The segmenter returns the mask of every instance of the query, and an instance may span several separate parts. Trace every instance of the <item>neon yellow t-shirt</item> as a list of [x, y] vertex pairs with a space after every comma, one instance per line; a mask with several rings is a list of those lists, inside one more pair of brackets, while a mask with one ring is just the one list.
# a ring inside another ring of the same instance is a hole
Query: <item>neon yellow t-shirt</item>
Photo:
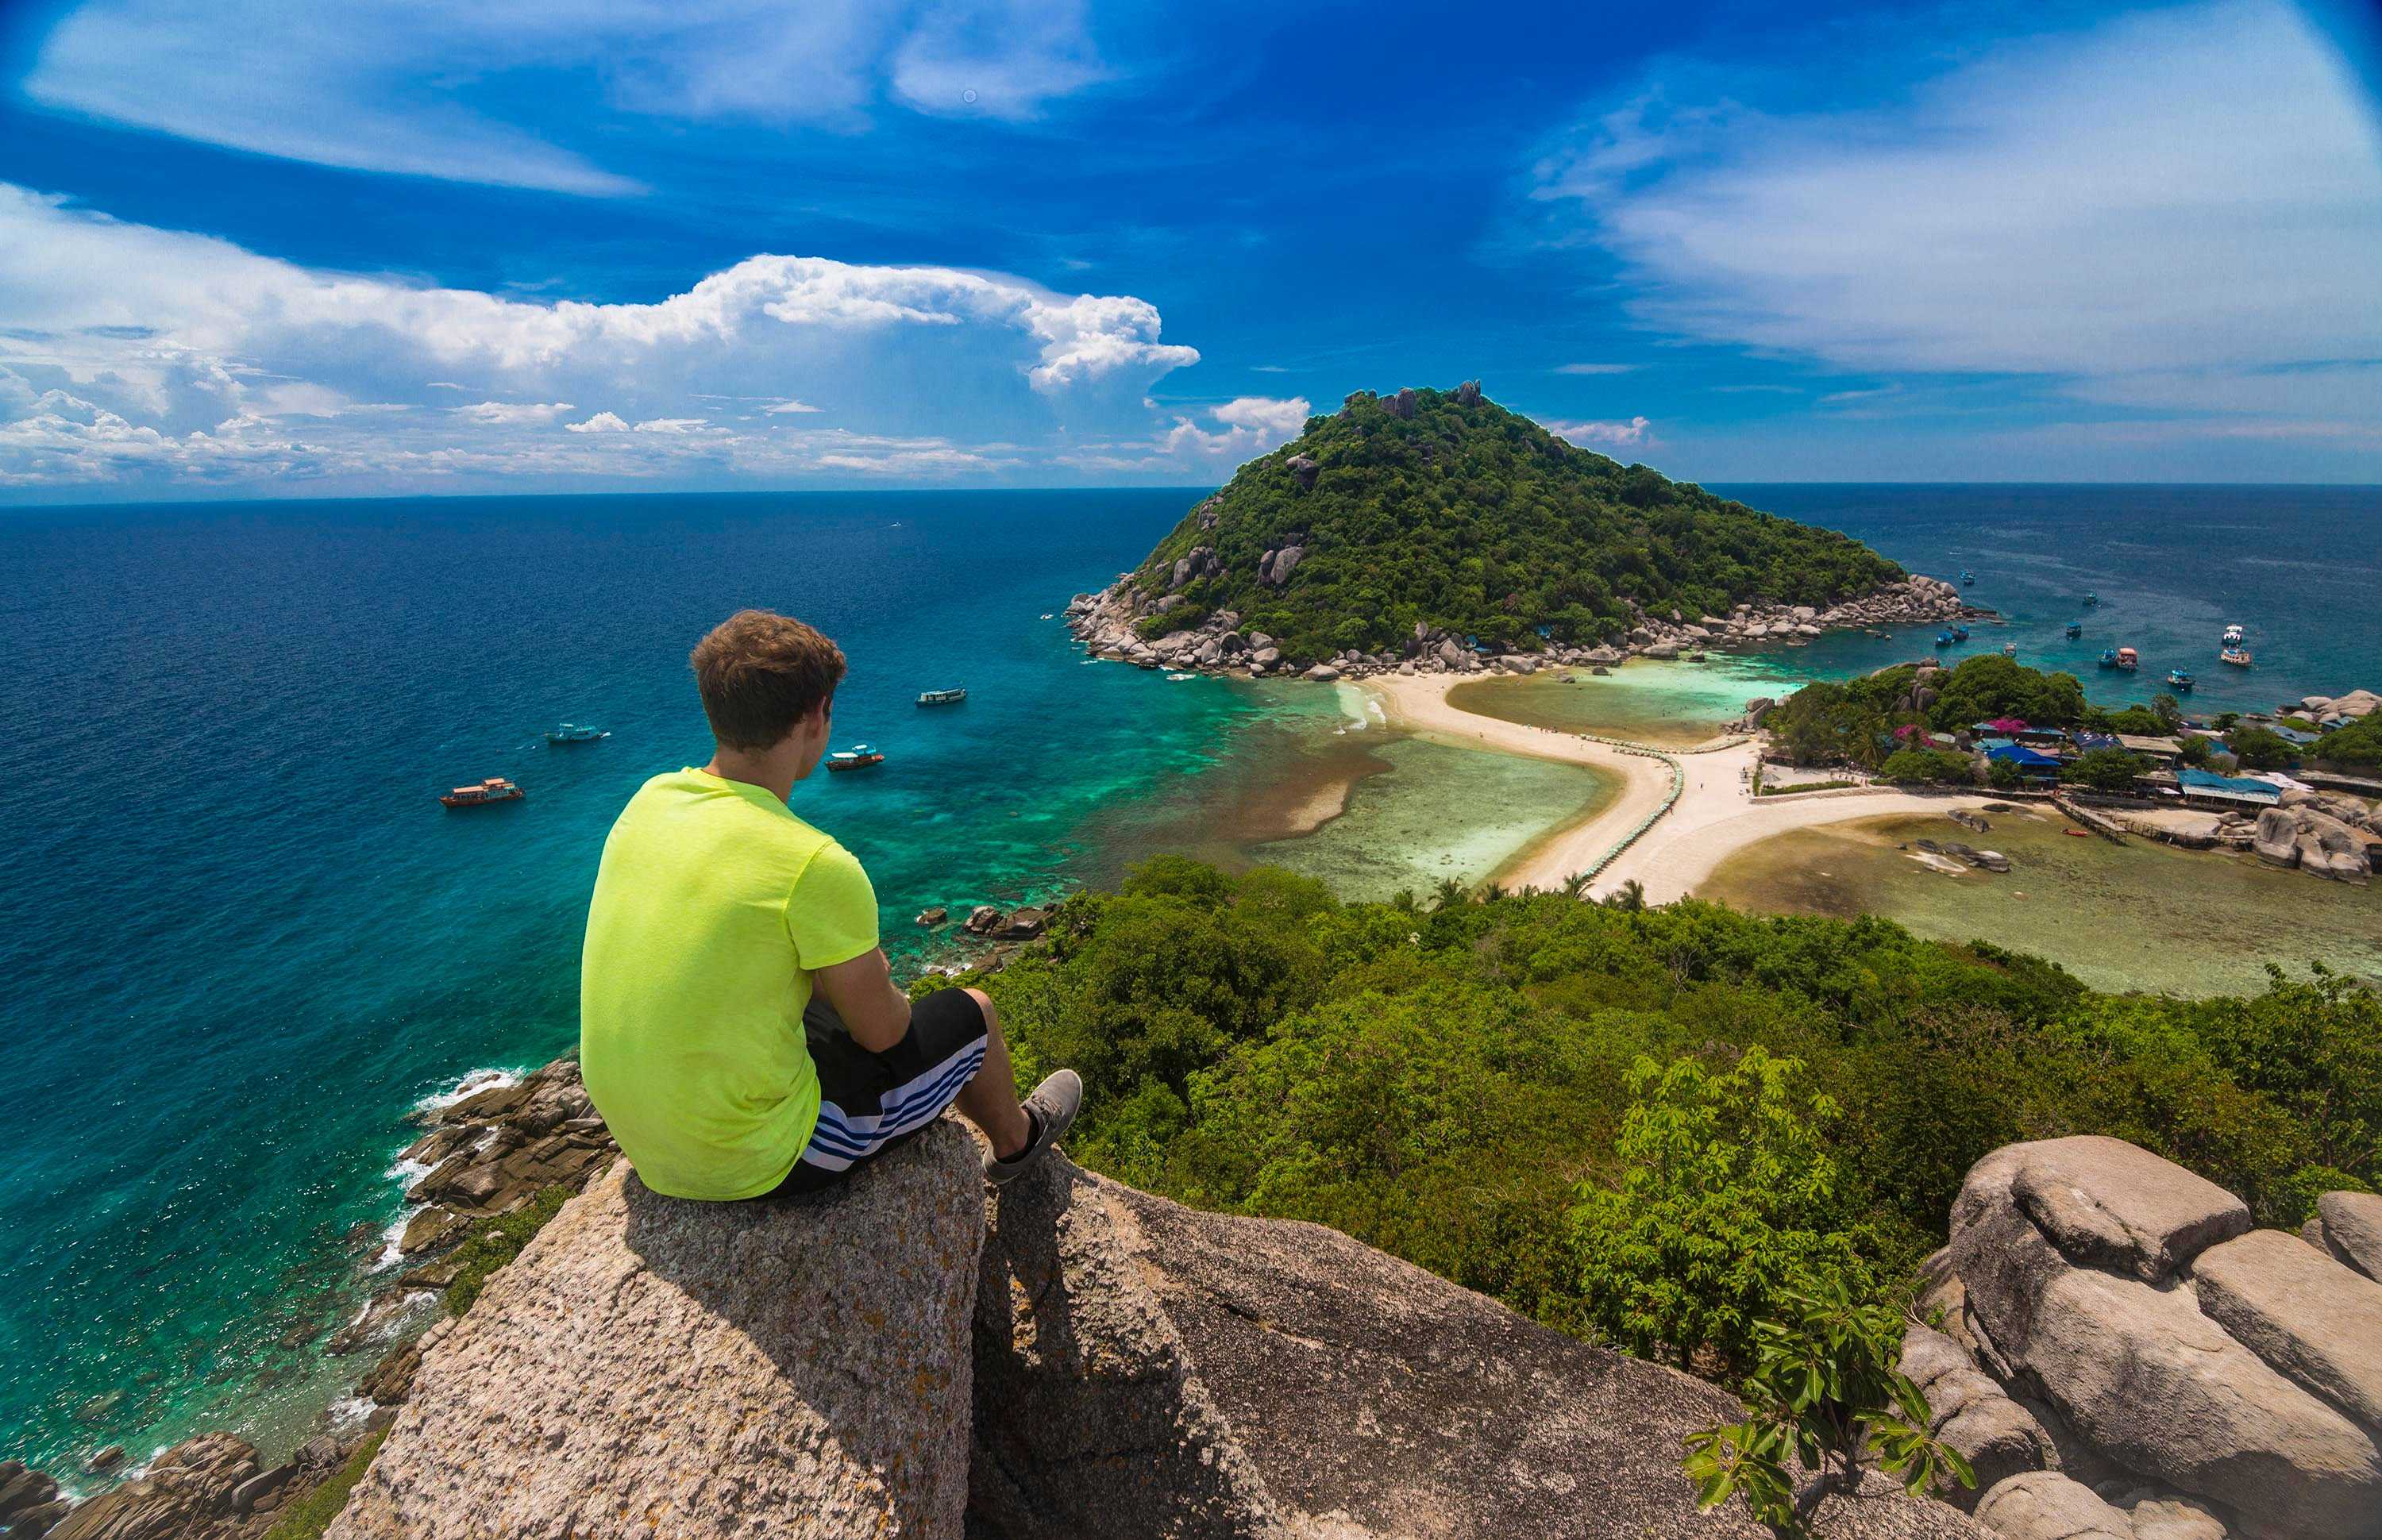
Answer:
[[813, 1132], [821, 1095], [801, 1022], [816, 971], [862, 955], [878, 943], [874, 889], [857, 861], [835, 840], [799, 819], [767, 789], [693, 768], [652, 777], [632, 799], [608, 835], [596, 882], [583, 954], [581, 1058], [586, 1090], [643, 1181], [658, 1193], [725, 1201], [767, 1193], [788, 1175]]

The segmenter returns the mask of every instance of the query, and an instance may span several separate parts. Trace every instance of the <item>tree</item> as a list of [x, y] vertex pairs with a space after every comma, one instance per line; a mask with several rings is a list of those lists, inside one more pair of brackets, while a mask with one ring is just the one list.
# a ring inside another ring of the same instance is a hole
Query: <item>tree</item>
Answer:
[[1716, 1072], [1690, 1056], [1662, 1066], [1641, 1056], [1627, 1075], [1633, 1097], [1615, 1146], [1624, 1167], [1618, 1187], [1584, 1187], [1573, 1216], [1587, 1318], [1600, 1333], [1635, 1353], [1681, 1363], [1710, 1362], [1733, 1379], [1755, 1368], [1758, 1323], [1786, 1316], [1791, 1291], [1825, 1274], [1842, 1274], [1866, 1297], [1876, 1283], [1849, 1233], [1827, 1226], [1836, 1202], [1836, 1167], [1820, 1132], [1839, 1115], [1828, 1096], [1797, 1093], [1802, 1064], [1751, 1045], [1732, 1067]]
[[1434, 887], [1432, 897], [1432, 909], [1434, 912], [1443, 911], [1469, 901], [1471, 896], [1469, 887], [1460, 878], [1449, 877], [1441, 880]]
[[2278, 769], [2296, 762], [2299, 756], [2297, 749], [2288, 740], [2268, 729], [2253, 726], [2237, 727], [2227, 739], [2238, 764], [2252, 770]]
[[[1786, 1292], [1780, 1317], [1757, 1326], [1757, 1363], [1745, 1389], [1750, 1415], [1743, 1422], [1690, 1434], [1683, 1471], [1697, 1485], [1698, 1505], [1708, 1512], [1740, 1493], [1757, 1519], [1783, 1534], [1802, 1535], [1818, 1503], [1830, 1493], [1859, 1490], [1862, 1459], [1872, 1452], [1881, 1469], [1900, 1476], [1913, 1496], [1953, 1485], [1974, 1487], [1974, 1472], [1960, 1452], [1933, 1436], [1927, 1399], [1897, 1366], [1905, 1324], [1899, 1312], [1881, 1302], [1855, 1301], [1838, 1278], [1827, 1278]], [[1799, 1487], [1786, 1467], [1789, 1455], [1812, 1477]]]
[[1592, 879], [1588, 873], [1575, 872], [1566, 875], [1562, 884], [1561, 890], [1565, 897], [1575, 899], [1582, 898]]
[[1933, 749], [1905, 748], [1889, 756], [1880, 767], [1879, 774], [1884, 779], [1900, 783], [1957, 784], [1968, 781], [1971, 775], [1971, 762], [1967, 756]]
[[2180, 700], [2172, 693], [2159, 692], [2154, 696], [2150, 709], [2162, 724], [2165, 730], [2172, 731], [2182, 722], [2183, 715]]
[[2122, 749], [2099, 748], [2088, 751], [2064, 766], [2059, 775], [2063, 783], [2112, 791], [2129, 789], [2148, 768], [2146, 761]]
[[1643, 886], [1639, 880], [1633, 878], [1623, 881], [1603, 901], [1606, 907], [1626, 912], [1640, 912], [1646, 908]]

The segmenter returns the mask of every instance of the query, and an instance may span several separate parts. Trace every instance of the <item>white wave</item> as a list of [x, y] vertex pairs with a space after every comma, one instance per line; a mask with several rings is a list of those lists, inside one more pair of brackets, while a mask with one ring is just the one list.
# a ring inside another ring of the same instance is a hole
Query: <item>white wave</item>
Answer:
[[481, 1092], [519, 1082], [522, 1076], [522, 1070], [504, 1068], [483, 1068], [471, 1070], [448, 1089], [426, 1094], [413, 1105], [416, 1113], [442, 1110]]
[[341, 1430], [362, 1423], [376, 1410], [376, 1403], [367, 1397], [351, 1396], [334, 1400], [326, 1410], [326, 1414], [334, 1429]]

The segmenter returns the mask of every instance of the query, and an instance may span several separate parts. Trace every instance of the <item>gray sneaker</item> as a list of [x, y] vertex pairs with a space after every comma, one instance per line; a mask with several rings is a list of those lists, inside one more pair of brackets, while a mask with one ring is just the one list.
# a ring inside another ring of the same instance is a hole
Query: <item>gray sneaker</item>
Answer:
[[1062, 1069], [1049, 1075], [1022, 1103], [1032, 1119], [1033, 1135], [1026, 1146], [1012, 1158], [997, 1160], [988, 1152], [985, 1166], [987, 1179], [997, 1187], [1023, 1173], [1042, 1152], [1057, 1144], [1066, 1135], [1080, 1108], [1083, 1093], [1082, 1081], [1074, 1069]]

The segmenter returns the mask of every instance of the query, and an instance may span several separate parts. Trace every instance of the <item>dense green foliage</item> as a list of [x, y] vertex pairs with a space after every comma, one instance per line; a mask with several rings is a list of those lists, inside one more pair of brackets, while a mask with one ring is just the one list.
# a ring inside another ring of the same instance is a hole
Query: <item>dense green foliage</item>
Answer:
[[375, 1457], [387, 1435], [377, 1432], [368, 1435], [338, 1471], [316, 1488], [290, 1503], [265, 1532], [264, 1540], [317, 1540], [344, 1509], [353, 1488]]
[[1972, 778], [1972, 764], [1968, 757], [1958, 753], [1932, 749], [1906, 748], [1896, 752], [1885, 758], [1877, 770], [1881, 777], [1891, 782], [1952, 785], [1969, 783]]
[[2106, 790], [2123, 790], [2132, 787], [2139, 777], [2152, 768], [2147, 761], [2125, 750], [2102, 748], [2088, 751], [2062, 767], [2059, 777], [2065, 783]]
[[454, 1253], [452, 1259], [460, 1269], [444, 1293], [443, 1305], [449, 1314], [460, 1315], [470, 1308], [492, 1274], [511, 1261], [573, 1194], [569, 1187], [558, 1185], [546, 1188], [523, 1207], [482, 1222]]
[[2301, 752], [2287, 739], [2267, 728], [2250, 726], [2238, 727], [2227, 737], [2227, 743], [2239, 765], [2247, 770], [2274, 770], [2297, 763]]
[[[1785, 1536], [1803, 1536], [1819, 1501], [1831, 1492], [1858, 1492], [1861, 1470], [1869, 1461], [1901, 1478], [1913, 1495], [1977, 1484], [1967, 1458], [1934, 1436], [1927, 1399], [1897, 1366], [1904, 1328], [1904, 1314], [1888, 1302], [1863, 1298], [1838, 1277], [1804, 1280], [1786, 1290], [1776, 1318], [1759, 1323], [1757, 1362], [1744, 1387], [1750, 1414], [1743, 1422], [1690, 1435], [1683, 1469], [1697, 1485], [1698, 1507], [1710, 1511], [1740, 1494], [1756, 1518]], [[1812, 1478], [1798, 1485], [1787, 1462], [1790, 1457]]]
[[[1701, 902], [1627, 910], [1540, 894], [1471, 902], [1341, 904], [1316, 882], [1265, 869], [1234, 878], [1173, 857], [1141, 866], [1118, 895], [1077, 895], [1055, 911], [1049, 944], [980, 981], [1001, 1007], [1025, 1083], [1063, 1063], [1084, 1073], [1088, 1096], [1071, 1152], [1123, 1180], [1209, 1208], [1319, 1220], [1572, 1331], [1644, 1343], [1631, 1317], [1683, 1320], [1669, 1352], [1744, 1351], [1720, 1307], [1668, 1316], [1581, 1258], [1584, 1190], [1625, 1183], [1624, 1121], [1639, 1060], [1699, 1059], [1703, 1078], [1766, 1079], [1748, 1050], [1800, 1060], [1832, 1109], [1782, 1087], [1777, 1103], [1807, 1124], [1828, 1179], [1802, 1182], [1790, 1208], [1756, 1218], [1777, 1229], [1850, 1238], [1849, 1276], [1900, 1277], [1939, 1241], [1950, 1201], [1973, 1160], [2008, 1142], [2093, 1131], [2132, 1140], [2245, 1195], [2263, 1223], [2297, 1226], [2323, 1187], [2373, 1183], [2382, 1172], [2382, 999], [2331, 976], [2275, 984], [2256, 998], [2189, 1002], [2094, 994], [2055, 966], [1989, 947], [1923, 943], [1890, 922], [1750, 917]], [[1668, 1127], [1701, 1114], [1694, 1077], [1654, 1083], [1649, 1117]], [[1716, 1111], [1726, 1163], [1785, 1158]]]
[[2376, 712], [2351, 725], [2340, 727], [2327, 735], [2311, 752], [2313, 756], [2325, 763], [2353, 770], [2371, 772], [2382, 768], [2382, 712]]
[[[1566, 642], [1616, 637], [1636, 622], [1623, 599], [1693, 619], [1754, 599], [1823, 605], [1899, 579], [1900, 568], [1848, 537], [1755, 511], [1649, 470], [1574, 447], [1492, 401], [1420, 389], [1410, 419], [1361, 392], [1339, 414], [1311, 418], [1298, 440], [1243, 466], [1212, 503], [1213, 529], [1195, 510], [1160, 544], [1137, 573], [1148, 593], [1166, 593], [1175, 561], [1201, 544], [1214, 547], [1224, 572], [1191, 582], [1166, 626], [1222, 608], [1238, 612], [1246, 629], [1269, 633], [1294, 661], [1401, 642], [1418, 622], [1508, 644], [1536, 646], [1538, 627]], [[1283, 587], [1259, 582], [1261, 560], [1297, 536], [1306, 555]], [[1304, 486], [1289, 461], [1302, 455], [1317, 463], [1312, 487]]]
[[1862, 1297], [1875, 1293], [1876, 1281], [1853, 1234], [1838, 1226], [1836, 1164], [1820, 1137], [1839, 1111], [1826, 1096], [1797, 1094], [1798, 1061], [1774, 1058], [1756, 1044], [1732, 1066], [1713, 1071], [1691, 1056], [1662, 1067], [1641, 1057], [1627, 1074], [1633, 1102], [1622, 1119], [1613, 1154], [1623, 1168], [1617, 1185], [1589, 1184], [1573, 1217], [1586, 1319], [1600, 1336], [1642, 1356], [1702, 1363], [1735, 1380], [1755, 1367], [1758, 1325], [1787, 1314], [1790, 1290], [1822, 1277], [1848, 1277]]

